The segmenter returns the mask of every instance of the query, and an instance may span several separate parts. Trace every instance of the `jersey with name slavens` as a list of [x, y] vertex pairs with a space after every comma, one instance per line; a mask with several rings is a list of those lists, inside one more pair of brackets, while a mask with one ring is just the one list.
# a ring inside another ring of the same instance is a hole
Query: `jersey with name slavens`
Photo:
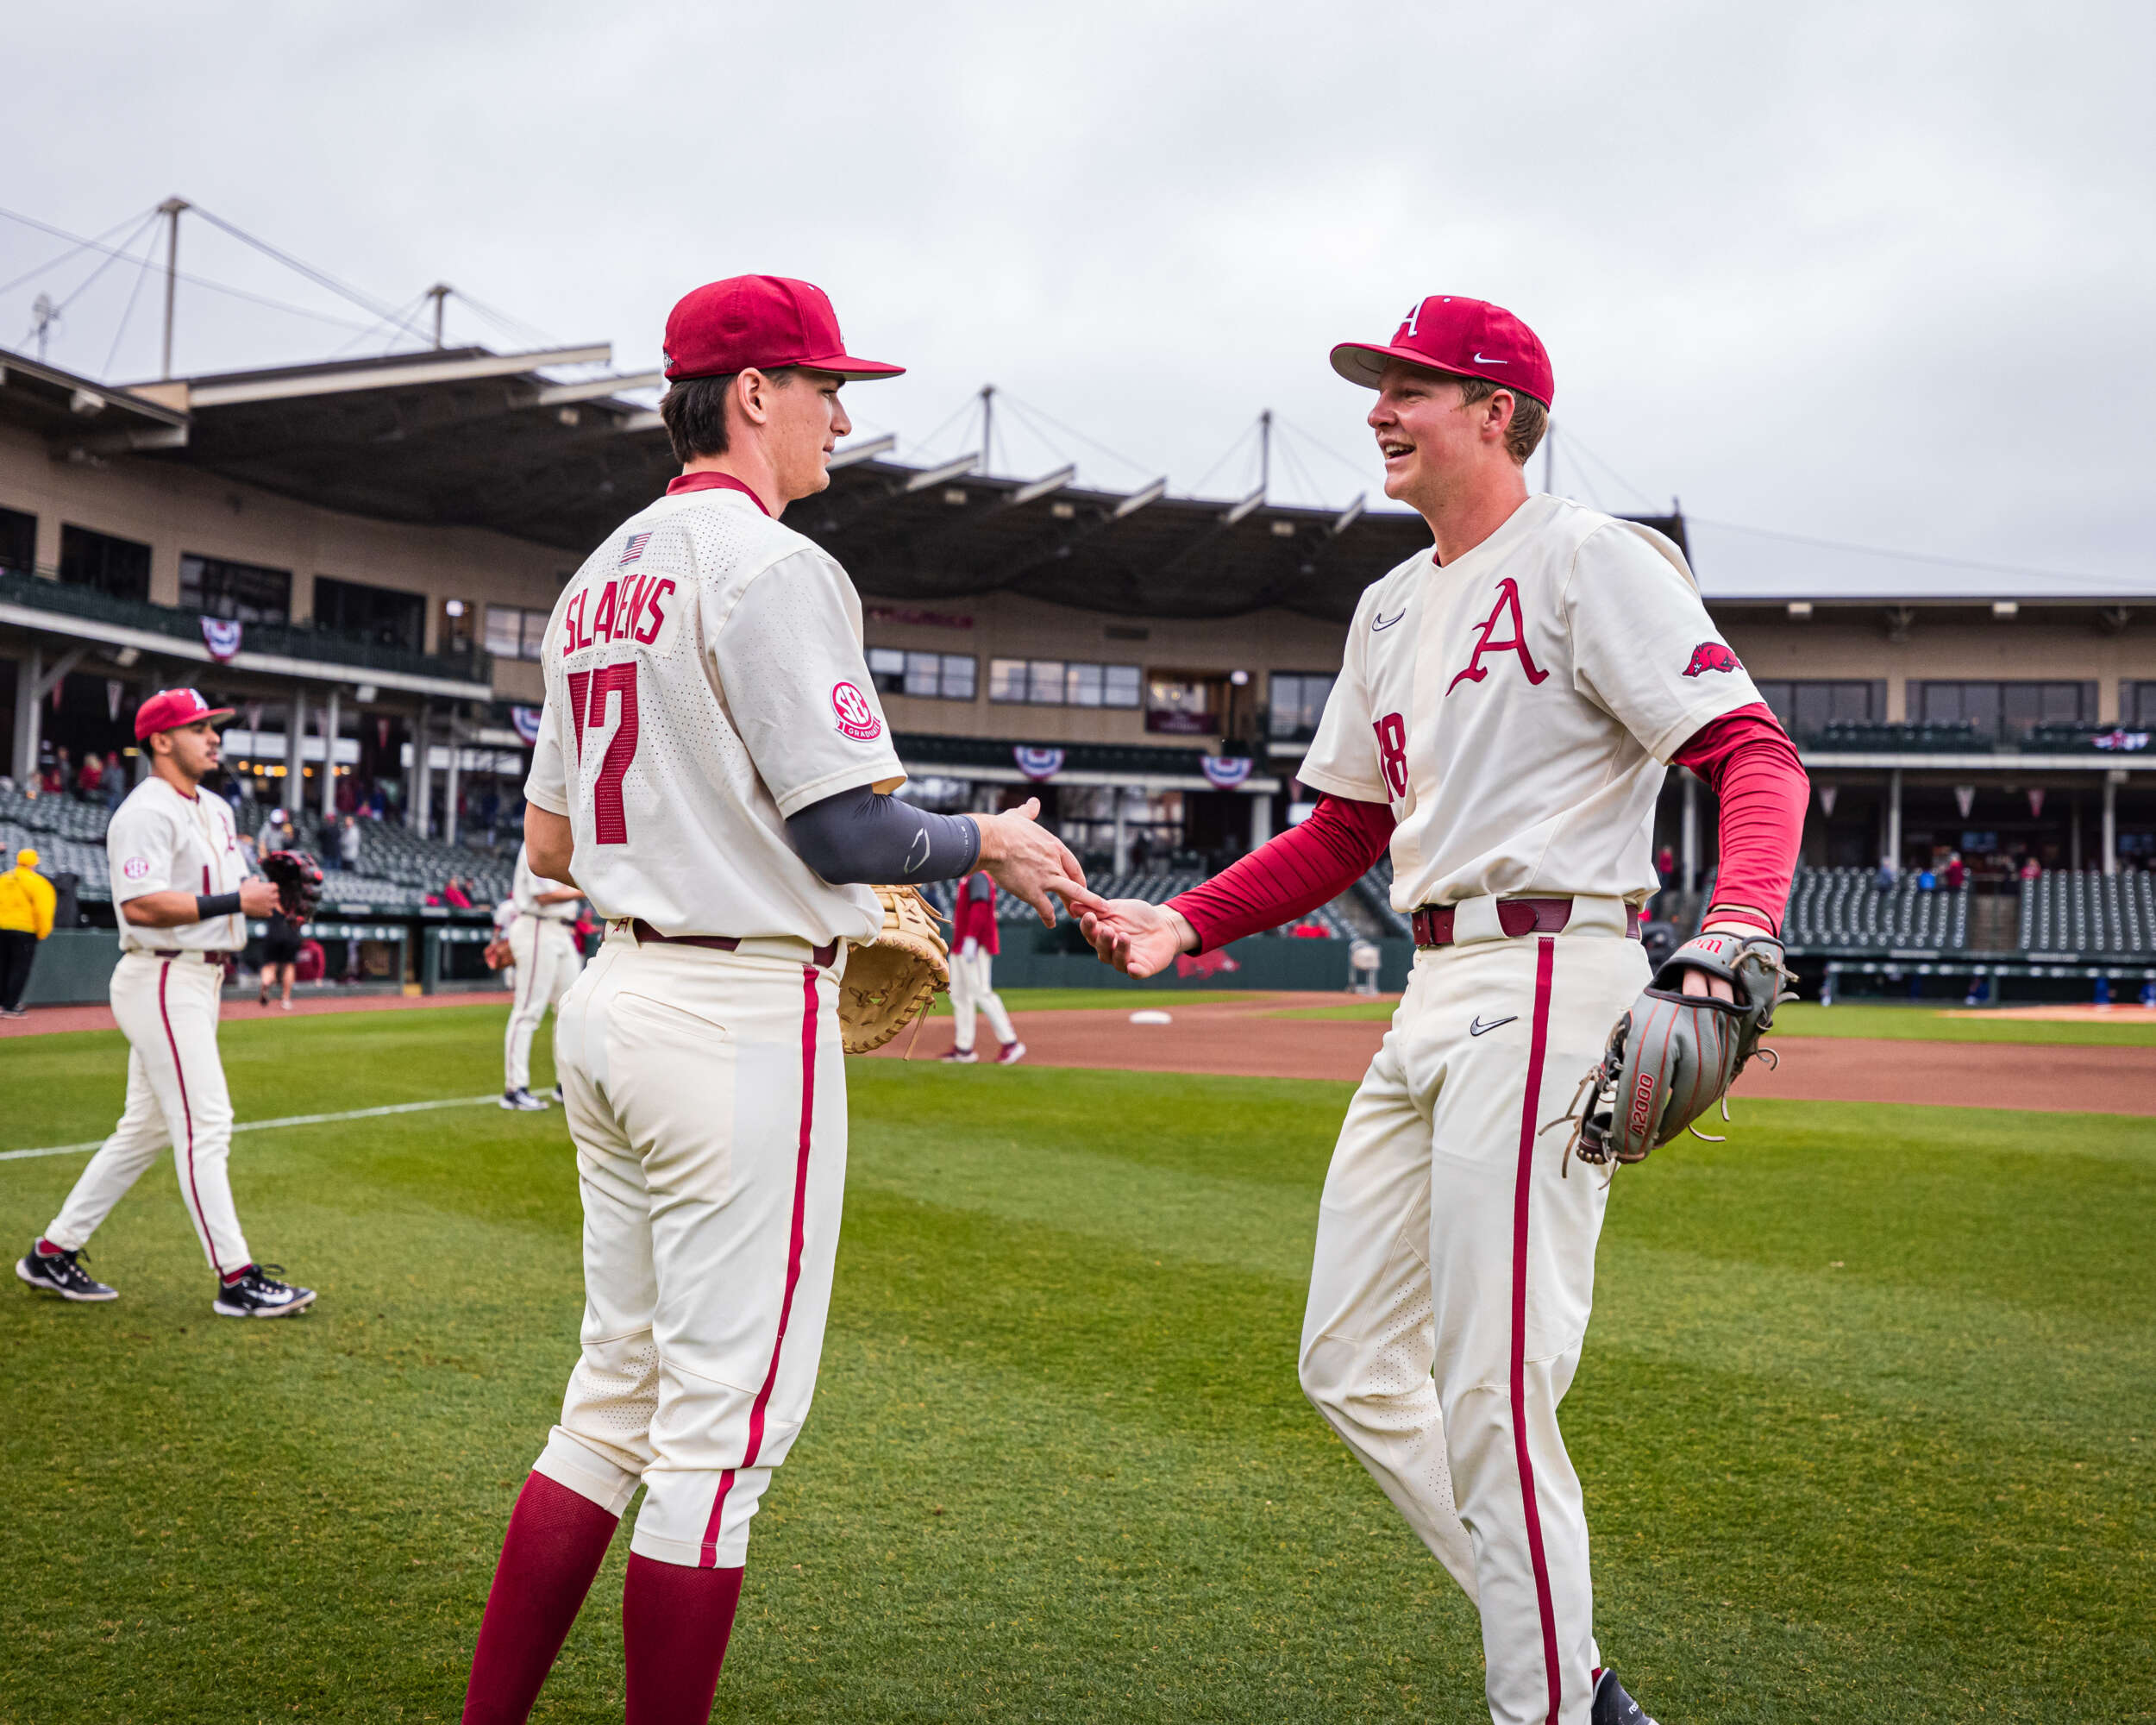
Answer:
[[820, 799], [866, 784], [889, 791], [904, 780], [864, 658], [860, 599], [842, 568], [812, 541], [765, 516], [750, 496], [726, 489], [664, 496], [618, 528], [567, 584], [551, 616], [543, 645], [546, 701], [526, 791], [530, 801], [572, 822], [573, 879], [602, 918], [642, 918], [662, 934], [868, 940], [881, 928], [880, 907], [870, 888], [825, 883], [792, 847], [785, 819]]
[[1750, 677], [1713, 624], [1680, 550], [1655, 530], [1543, 494], [1530, 497], [1490, 537], [1446, 566], [1425, 550], [1366, 589], [1350, 628], [1344, 665], [1298, 777], [1320, 792], [1392, 806], [1393, 906], [1403, 912], [1481, 896], [1608, 895], [1641, 903], [1658, 888], [1651, 855], [1654, 811], [1669, 760], [1703, 724], [1761, 699]]

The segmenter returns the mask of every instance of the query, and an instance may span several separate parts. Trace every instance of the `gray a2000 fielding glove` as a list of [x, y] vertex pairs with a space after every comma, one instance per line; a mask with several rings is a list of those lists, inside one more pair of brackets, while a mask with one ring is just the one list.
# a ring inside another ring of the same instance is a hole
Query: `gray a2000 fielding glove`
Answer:
[[[1591, 1164], [1636, 1163], [1679, 1134], [1718, 1102], [1758, 1049], [1777, 1003], [1789, 998], [1781, 944], [1769, 936], [1711, 932], [1700, 935], [1678, 948], [1660, 967], [1634, 1007], [1616, 1023], [1602, 1057], [1583, 1079], [1570, 1114], [1575, 1131], [1568, 1151]], [[1730, 984], [1733, 1001], [1681, 992], [1686, 970], [1700, 970]]]

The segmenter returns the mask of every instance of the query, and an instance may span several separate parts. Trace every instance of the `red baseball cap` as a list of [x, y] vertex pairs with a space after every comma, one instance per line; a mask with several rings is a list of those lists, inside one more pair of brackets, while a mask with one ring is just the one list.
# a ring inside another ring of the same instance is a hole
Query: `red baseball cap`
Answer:
[[195, 723], [204, 718], [231, 718], [235, 708], [211, 708], [202, 695], [191, 687], [160, 691], [142, 703], [135, 717], [135, 734], [139, 743], [160, 731]]
[[678, 302], [668, 317], [664, 344], [666, 377], [671, 381], [730, 374], [749, 368], [768, 371], [787, 367], [805, 367], [851, 380], [899, 376], [905, 368], [847, 354], [833, 308], [824, 291], [803, 280], [749, 274], [701, 285]]
[[1532, 330], [1509, 311], [1487, 302], [1455, 296], [1432, 296], [1421, 300], [1403, 320], [1389, 344], [1349, 342], [1334, 346], [1330, 357], [1334, 370], [1351, 382], [1375, 388], [1388, 361], [1397, 361], [1437, 371], [1478, 378], [1516, 389], [1549, 408], [1553, 400], [1554, 376], [1547, 352]]

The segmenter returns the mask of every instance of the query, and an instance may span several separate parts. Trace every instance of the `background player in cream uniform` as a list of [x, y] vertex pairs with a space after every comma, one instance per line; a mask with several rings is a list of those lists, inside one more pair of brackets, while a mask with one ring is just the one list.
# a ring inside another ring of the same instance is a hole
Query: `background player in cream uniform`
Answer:
[[954, 1047], [941, 1057], [946, 1061], [966, 1064], [976, 1061], [975, 1034], [976, 1012], [985, 1015], [1000, 1045], [996, 1063], [1017, 1063], [1027, 1051], [992, 982], [992, 966], [1000, 948], [993, 879], [985, 871], [975, 871], [960, 881], [956, 892], [950, 944], [950, 997], [954, 1019]]
[[846, 1144], [844, 1071], [834, 1013], [847, 942], [871, 939], [882, 922], [869, 882], [949, 879], [984, 865], [1053, 922], [1050, 890], [1080, 890], [1076, 861], [1025, 811], [977, 818], [926, 814], [886, 794], [904, 781], [862, 655], [860, 601], [844, 572], [823, 549], [774, 518], [787, 502], [824, 488], [829, 451], [850, 426], [836, 398], [842, 381], [897, 370], [847, 356], [828, 299], [807, 283], [748, 276], [689, 294], [668, 319], [666, 422], [685, 474], [600, 547], [564, 590], [546, 636], [547, 702], [526, 796], [529, 858], [541, 875], [574, 881], [609, 925], [604, 948], [560, 1007], [556, 1044], [585, 1208], [583, 1347], [556, 1424], [514, 1511], [473, 1658], [467, 1722], [524, 1718], [631, 1496], [644, 1486], [623, 1601], [629, 1721], [642, 1725], [707, 1718], [741, 1586], [751, 1516], [805, 1418], [816, 1375], [839, 1223]]
[[315, 1292], [286, 1284], [254, 1263], [234, 1208], [227, 1168], [233, 1113], [216, 1042], [224, 957], [245, 945], [247, 917], [268, 917], [279, 907], [276, 888], [248, 875], [228, 804], [198, 787], [220, 760], [215, 723], [233, 710], [211, 708], [191, 687], [159, 692], [138, 709], [135, 734], [151, 756], [151, 774], [130, 793], [110, 822], [106, 844], [122, 953], [109, 990], [113, 1013], [130, 1046], [126, 1107], [114, 1132], [91, 1158], [57, 1216], [16, 1270], [30, 1288], [78, 1301], [111, 1300], [116, 1290], [90, 1277], [77, 1261], [91, 1234], [166, 1145], [172, 1147], [181, 1195], [218, 1283], [212, 1310], [222, 1316], [280, 1316], [305, 1308]]
[[[510, 903], [513, 913], [505, 926], [498, 922], [498, 937], [505, 941], [515, 968], [512, 1010], [505, 1032], [504, 1109], [542, 1110], [547, 1103], [530, 1092], [530, 1057], [534, 1035], [548, 1009], [556, 1006], [582, 970], [583, 962], [573, 933], [582, 894], [573, 887], [539, 876], [531, 869], [528, 847], [519, 846]], [[561, 1100], [561, 1088], [557, 1082], [555, 1099]]]
[[[1786, 900], [1807, 789], [1793, 750], [1709, 619], [1678, 549], [1654, 532], [1526, 489], [1521, 469], [1541, 433], [1554, 382], [1542, 343], [1511, 314], [1478, 301], [1439, 296], [1415, 306], [1391, 342], [1336, 348], [1334, 368], [1380, 393], [1369, 418], [1387, 465], [1387, 490], [1422, 511], [1437, 542], [1367, 590], [1349, 627], [1344, 664], [1298, 777], [1324, 795], [1310, 819], [1169, 906], [1075, 900], [1098, 950], [1136, 975], [1289, 918], [1343, 890], [1390, 844], [1395, 907], [1413, 915], [1419, 952], [1404, 1000], [1344, 1120], [1322, 1198], [1300, 1366], [1304, 1389], [1481, 1609], [1490, 1716], [1501, 1725], [1614, 1725], [1646, 1718], [1602, 1662], [1594, 1636], [1585, 1503], [1556, 1418], [1581, 1356], [1608, 1181], [1566, 1158], [1564, 1137], [1545, 1133], [1650, 977], [1638, 936], [1641, 906], [1658, 885], [1651, 858], [1653, 812], [1668, 761], [1694, 762], [1723, 794], [1721, 887], [1707, 925], [1772, 933]], [[1687, 991], [1728, 991], [1693, 971]]]

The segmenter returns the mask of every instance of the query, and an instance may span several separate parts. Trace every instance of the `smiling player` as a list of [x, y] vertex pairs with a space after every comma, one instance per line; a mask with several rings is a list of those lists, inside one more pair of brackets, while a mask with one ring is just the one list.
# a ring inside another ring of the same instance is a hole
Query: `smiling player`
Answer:
[[1650, 979], [1639, 938], [1641, 906], [1658, 885], [1650, 852], [1656, 800], [1671, 760], [1697, 770], [1721, 795], [1720, 887], [1705, 925], [1728, 934], [1679, 949], [1683, 999], [1731, 999], [1718, 953], [1776, 932], [1788, 895], [1808, 787], [1794, 750], [1710, 620], [1678, 548], [1653, 531], [1526, 489], [1522, 469], [1542, 435], [1554, 384], [1547, 353], [1526, 325], [1494, 304], [1443, 295], [1417, 304], [1388, 343], [1342, 343], [1331, 356], [1339, 374], [1377, 392], [1368, 419], [1386, 463], [1385, 491], [1422, 513], [1435, 543], [1367, 589], [1349, 628], [1344, 664], [1298, 777], [1322, 794], [1315, 813], [1211, 881], [1169, 902], [1073, 900], [1100, 956], [1136, 976], [1300, 915], [1342, 892], [1390, 846], [1395, 908], [1411, 916], [1418, 953], [1405, 999], [1348, 1110], [1324, 1189], [1300, 1363], [1306, 1392], [1481, 1610], [1490, 1717], [1500, 1725], [1630, 1725], [1646, 1717], [1602, 1663], [1594, 1634], [1586, 1509], [1556, 1417], [1581, 1357], [1608, 1182], [1567, 1160], [1564, 1139], [1544, 1134]]

